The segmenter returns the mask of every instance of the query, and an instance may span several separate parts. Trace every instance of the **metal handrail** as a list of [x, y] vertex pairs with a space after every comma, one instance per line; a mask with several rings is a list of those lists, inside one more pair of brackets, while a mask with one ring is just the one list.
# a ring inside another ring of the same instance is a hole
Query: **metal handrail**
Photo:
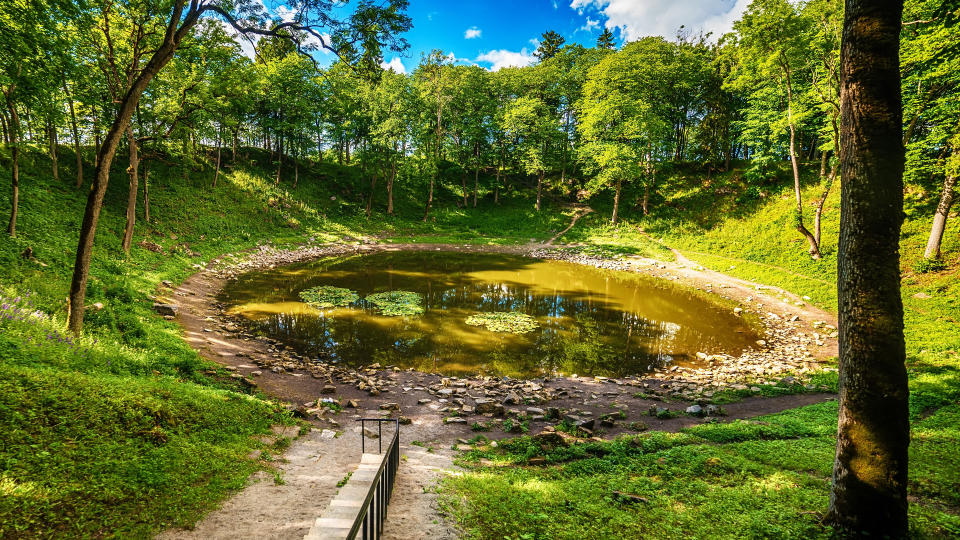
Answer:
[[383, 454], [382, 447], [382, 423], [387, 422], [395, 423], [395, 432], [369, 490], [361, 506], [361, 510], [354, 522], [347, 536], [348, 540], [354, 540], [362, 532], [363, 540], [377, 539], [381, 537], [383, 524], [386, 518], [387, 506], [390, 500], [396, 478], [400, 455], [399, 436], [399, 419], [366, 418], [360, 419], [361, 427], [362, 453], [365, 453], [365, 425], [366, 421], [377, 422], [378, 426], [379, 453]]

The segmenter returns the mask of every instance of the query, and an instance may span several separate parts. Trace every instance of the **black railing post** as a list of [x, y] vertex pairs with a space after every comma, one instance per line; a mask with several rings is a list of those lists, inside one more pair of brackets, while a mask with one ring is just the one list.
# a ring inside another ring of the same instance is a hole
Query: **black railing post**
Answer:
[[388, 444], [387, 454], [382, 457], [381, 462], [370, 489], [361, 508], [361, 512], [356, 518], [347, 538], [353, 540], [359, 536], [364, 539], [377, 540], [381, 537], [387, 514], [388, 506], [397, 476], [400, 449], [399, 436], [399, 419], [367, 418], [361, 418], [361, 451], [365, 454], [366, 421], [377, 422], [378, 428], [377, 436], [379, 453], [383, 455], [382, 440], [382, 423], [387, 422], [394, 422], [395, 430], [392, 440]]

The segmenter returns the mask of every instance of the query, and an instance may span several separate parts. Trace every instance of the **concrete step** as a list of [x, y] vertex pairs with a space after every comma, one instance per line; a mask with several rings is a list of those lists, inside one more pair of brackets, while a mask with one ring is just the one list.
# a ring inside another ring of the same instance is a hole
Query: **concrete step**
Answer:
[[339, 489], [338, 493], [304, 538], [308, 540], [341, 540], [345, 538], [356, 518], [362, 510], [363, 502], [367, 495], [386, 454], [375, 454], [365, 453], [361, 456], [361, 460], [345, 485]]

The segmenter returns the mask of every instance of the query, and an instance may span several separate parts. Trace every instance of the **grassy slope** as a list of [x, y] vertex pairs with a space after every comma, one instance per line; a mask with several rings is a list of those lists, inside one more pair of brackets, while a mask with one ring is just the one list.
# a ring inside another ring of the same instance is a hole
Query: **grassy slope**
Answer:
[[[527, 458], [545, 453], [524, 440], [497, 451], [477, 451], [464, 456], [470, 471], [445, 483], [448, 507], [473, 538], [612, 538], [817, 537], [831, 534], [819, 524], [819, 514], [827, 507], [837, 416], [835, 401], [761, 418], [760, 422], [696, 427], [676, 436], [654, 433], [619, 442], [546, 453], [548, 466], [528, 466]], [[823, 260], [815, 263], [806, 255], [802, 240], [791, 228], [794, 201], [788, 187], [766, 189], [762, 198], [742, 197], [747, 188], [731, 173], [704, 183], [698, 175], [672, 177], [662, 191], [670, 194], [646, 220], [635, 213], [617, 228], [606, 223], [609, 210], [602, 201], [593, 206], [599, 210], [561, 240], [599, 243], [613, 249], [643, 242], [638, 227], [705, 266], [809, 296], [814, 304], [836, 310], [836, 241], [839, 219], [839, 186], [833, 190], [825, 208]], [[950, 537], [960, 534], [960, 327], [957, 317], [960, 294], [957, 221], [951, 221], [944, 243], [944, 257], [952, 266], [940, 273], [920, 274], [912, 271], [922, 253], [932, 209], [922, 189], [914, 186], [908, 190], [903, 239], [904, 295], [913, 428], [910, 481], [912, 531], [916, 537]], [[649, 503], [629, 504], [612, 495], [615, 490], [644, 496]], [[803, 198], [813, 202], [820, 190], [809, 180]], [[480, 457], [495, 463], [480, 466]]]
[[[265, 462], [246, 457], [267, 450], [256, 436], [268, 432], [270, 424], [290, 420], [276, 404], [244, 394], [202, 359], [180, 338], [178, 327], [152, 313], [150, 295], [161, 280], [180, 281], [213, 256], [253, 246], [258, 241], [299, 242], [307, 235], [336, 237], [353, 231], [322, 219], [313, 206], [297, 205], [259, 169], [228, 171], [215, 191], [207, 187], [212, 179], [210, 168], [151, 166], [152, 224], [139, 223], [134, 243], [145, 239], [163, 246], [165, 253], [155, 253], [134, 245], [129, 260], [118, 254], [126, 187], [121, 169], [114, 175], [99, 228], [87, 304], [102, 303], [105, 309], [88, 313], [85, 336], [74, 340], [64, 331], [64, 306], [86, 191], [71, 187], [74, 171], [61, 167], [62, 183], [50, 179], [47, 158], [31, 152], [21, 170], [21, 205], [17, 239], [0, 238], [0, 288], [7, 317], [0, 318], [0, 429], [4, 434], [0, 452], [0, 537], [61, 535], [72, 536], [144, 536], [165, 526], [190, 524]], [[302, 192], [304, 201], [330, 200], [318, 181]], [[49, 314], [21, 318], [13, 309]], [[8, 156], [0, 156], [4, 179], [8, 178]], [[8, 215], [9, 198], [0, 199], [0, 214]], [[20, 257], [25, 248], [32, 247], [36, 261]], [[65, 151], [61, 163], [74, 162]]]

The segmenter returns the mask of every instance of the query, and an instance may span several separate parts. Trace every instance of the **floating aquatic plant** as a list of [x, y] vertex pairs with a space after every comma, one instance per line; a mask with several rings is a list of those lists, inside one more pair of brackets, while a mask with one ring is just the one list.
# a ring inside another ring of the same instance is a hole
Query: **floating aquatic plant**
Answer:
[[419, 315], [423, 313], [424, 309], [422, 305], [423, 299], [422, 295], [418, 293], [409, 291], [390, 291], [388, 292], [375, 293], [367, 296], [366, 300], [371, 303], [380, 310], [381, 314], [387, 316], [396, 316]]
[[491, 312], [472, 315], [465, 320], [466, 324], [473, 326], [485, 326], [489, 331], [500, 332], [506, 332], [518, 334], [529, 333], [540, 326], [532, 316], [523, 313], [515, 312]]
[[360, 297], [357, 293], [349, 289], [325, 285], [304, 290], [299, 293], [300, 298], [313, 306], [320, 308], [342, 307], [357, 301]]

